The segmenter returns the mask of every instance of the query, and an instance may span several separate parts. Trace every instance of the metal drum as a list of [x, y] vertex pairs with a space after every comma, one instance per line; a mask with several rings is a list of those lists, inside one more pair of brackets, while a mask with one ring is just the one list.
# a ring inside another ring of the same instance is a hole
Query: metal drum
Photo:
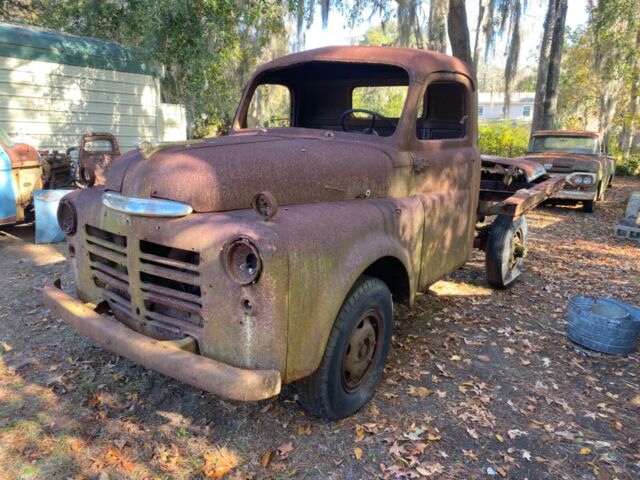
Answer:
[[640, 309], [615, 300], [594, 297], [574, 296], [569, 300], [568, 329], [568, 335], [571, 340], [580, 345], [599, 352], [622, 355], [634, 352], [637, 339], [640, 334]]

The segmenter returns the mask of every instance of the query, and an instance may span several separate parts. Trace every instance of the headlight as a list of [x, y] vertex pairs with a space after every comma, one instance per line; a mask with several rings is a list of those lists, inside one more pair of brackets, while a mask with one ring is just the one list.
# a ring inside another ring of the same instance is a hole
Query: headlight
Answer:
[[63, 232], [67, 235], [71, 235], [75, 233], [77, 228], [77, 213], [75, 208], [72, 202], [63, 198], [59, 203], [57, 214], [57, 220], [60, 227]]
[[226, 272], [232, 280], [240, 285], [247, 285], [256, 282], [259, 278], [262, 268], [262, 262], [259, 251], [252, 241], [247, 238], [241, 237], [227, 244], [223, 251], [223, 262]]
[[583, 180], [583, 184], [586, 185], [591, 185], [593, 181], [591, 177], [584, 177]]
[[575, 178], [574, 176], [574, 182], [577, 186], [578, 185], [582, 184], [583, 180], [584, 179], [580, 176], [576, 176]]

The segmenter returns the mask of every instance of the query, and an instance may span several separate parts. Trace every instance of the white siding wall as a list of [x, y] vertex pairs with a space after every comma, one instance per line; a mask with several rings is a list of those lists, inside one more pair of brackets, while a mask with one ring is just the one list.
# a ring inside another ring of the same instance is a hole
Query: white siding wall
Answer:
[[149, 75], [138, 74], [6, 57], [0, 57], [0, 125], [17, 141], [29, 143], [40, 149], [55, 149], [63, 151], [78, 144], [81, 134], [92, 132], [109, 132], [115, 134], [123, 152], [132, 149], [138, 140], [158, 141], [181, 140], [186, 139], [186, 123], [183, 108], [174, 104], [166, 106], [160, 103], [160, 87], [157, 79]]

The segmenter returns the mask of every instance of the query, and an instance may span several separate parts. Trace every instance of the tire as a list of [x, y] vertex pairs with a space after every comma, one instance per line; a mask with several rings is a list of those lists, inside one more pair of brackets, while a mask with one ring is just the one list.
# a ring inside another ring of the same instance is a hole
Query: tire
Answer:
[[511, 217], [503, 216], [498, 216], [491, 226], [486, 248], [485, 263], [486, 276], [489, 284], [496, 288], [501, 289], [510, 288], [523, 271], [524, 258], [526, 254], [527, 237], [528, 231], [526, 219], [523, 215], [514, 222]]
[[583, 211], [587, 213], [594, 213], [596, 208], [596, 204], [595, 200], [583, 200], [582, 205]]
[[343, 304], [334, 324], [319, 369], [310, 376], [297, 382], [297, 390], [301, 404], [310, 414], [334, 420], [351, 415], [368, 403], [381, 379], [391, 343], [393, 312], [391, 293], [385, 283], [375, 278], [362, 276], [352, 288]]

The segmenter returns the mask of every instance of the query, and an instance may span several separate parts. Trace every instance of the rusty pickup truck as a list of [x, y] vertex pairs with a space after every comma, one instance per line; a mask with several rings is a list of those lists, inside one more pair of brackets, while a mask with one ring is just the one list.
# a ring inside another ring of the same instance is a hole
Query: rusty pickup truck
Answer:
[[536, 162], [480, 157], [477, 143], [476, 82], [472, 69], [457, 59], [429, 51], [381, 47], [330, 47], [286, 56], [261, 66], [252, 76], [242, 98], [229, 136], [164, 145], [145, 145], [123, 155], [111, 165], [104, 185], [69, 193], [59, 205], [58, 220], [67, 237], [75, 278], [75, 295], [57, 285], [44, 288], [44, 301], [57, 315], [107, 349], [194, 386], [235, 400], [254, 401], [278, 395], [282, 383], [295, 382], [300, 401], [311, 413], [334, 419], [354, 413], [374, 395], [391, 345], [393, 301], [412, 305], [417, 293], [467, 262], [474, 246], [486, 249], [488, 281], [499, 288], [510, 286], [520, 274], [527, 246], [525, 212], [562, 187], [562, 179], [550, 178]]
[[603, 200], [606, 189], [610, 186], [615, 173], [615, 160], [605, 154], [598, 132], [580, 131], [546, 130], [535, 132], [531, 137], [527, 153], [523, 158], [540, 163], [549, 172], [554, 175], [562, 175], [565, 179], [564, 188], [553, 196], [549, 203], [575, 204], [581, 202], [584, 211], [590, 213], [595, 211], [596, 203]]

